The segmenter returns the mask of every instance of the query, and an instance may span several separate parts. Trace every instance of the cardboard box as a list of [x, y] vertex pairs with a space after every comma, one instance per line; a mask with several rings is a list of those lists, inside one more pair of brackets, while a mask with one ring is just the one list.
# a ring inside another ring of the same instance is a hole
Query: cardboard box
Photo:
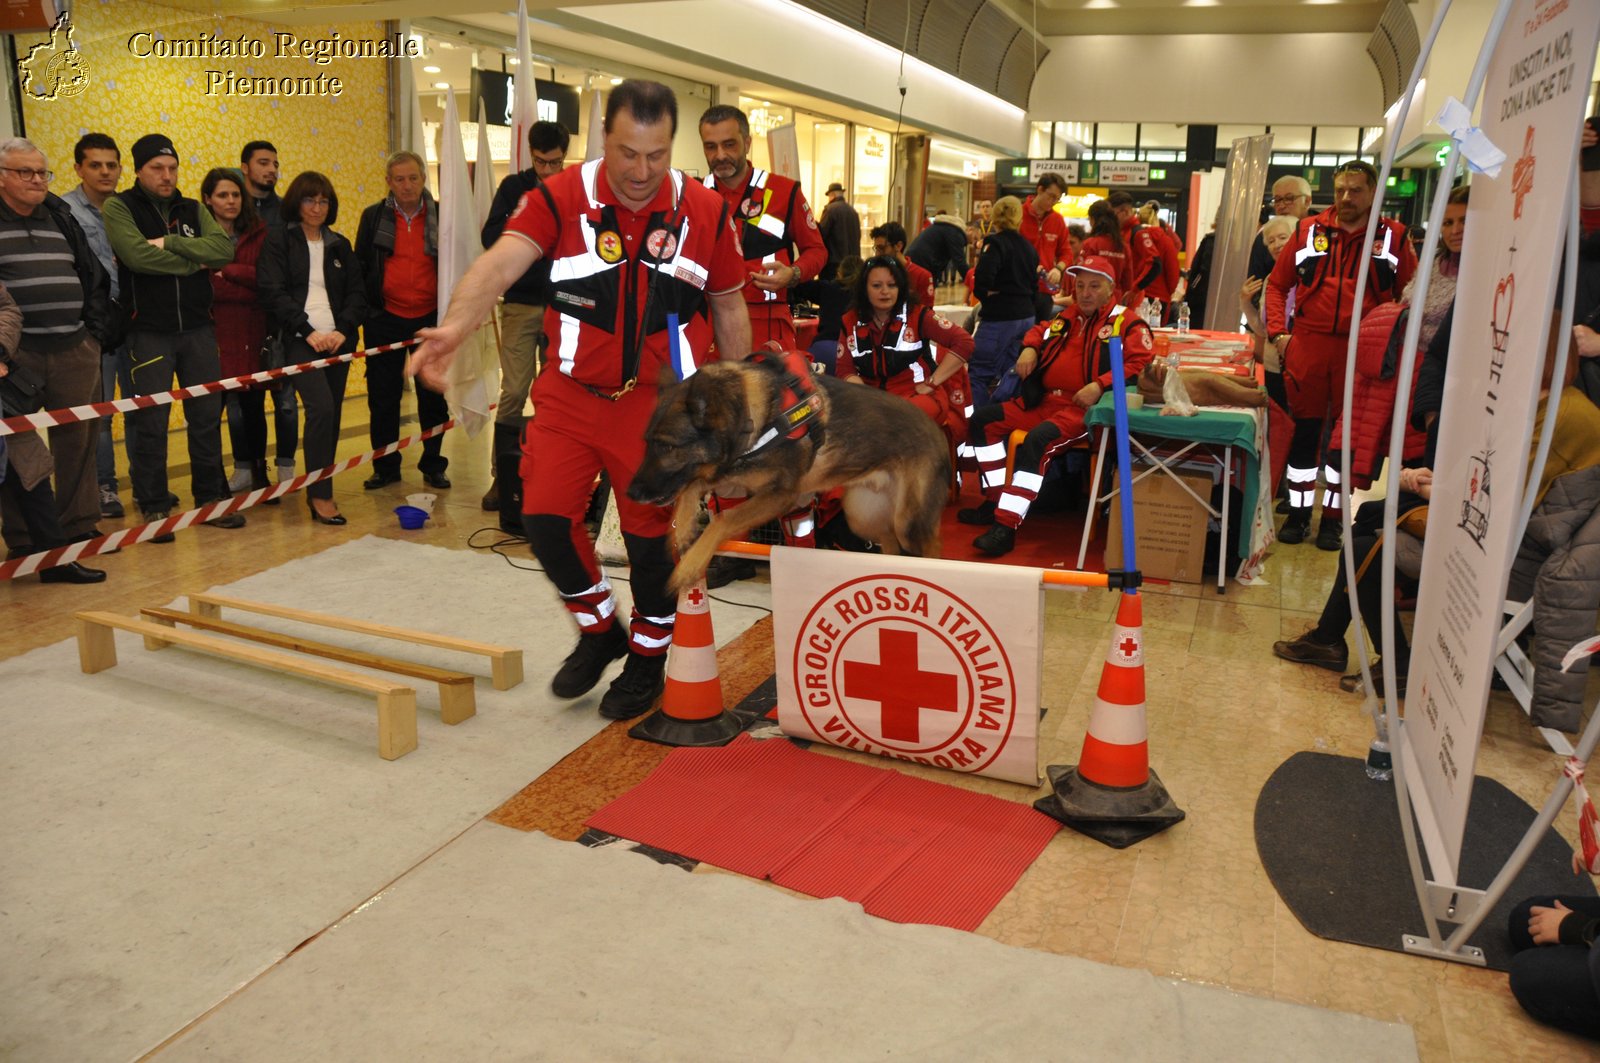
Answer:
[[[1166, 473], [1156, 470], [1138, 481], [1133, 488], [1136, 561], [1143, 577], [1193, 583], [1205, 582], [1203, 572], [1209, 512]], [[1106, 566], [1109, 570], [1122, 567], [1122, 536], [1121, 497], [1112, 498], [1105, 553]], [[1203, 500], [1212, 498], [1213, 481], [1210, 472], [1179, 467], [1173, 471]], [[1134, 476], [1152, 467], [1146, 464], [1134, 464]]]

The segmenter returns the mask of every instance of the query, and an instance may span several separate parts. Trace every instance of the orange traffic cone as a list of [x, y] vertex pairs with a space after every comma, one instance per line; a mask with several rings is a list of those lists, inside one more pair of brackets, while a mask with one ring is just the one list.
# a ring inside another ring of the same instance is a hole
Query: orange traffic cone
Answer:
[[1178, 809], [1149, 765], [1146, 722], [1141, 600], [1137, 592], [1125, 592], [1122, 599], [1080, 759], [1076, 766], [1051, 766], [1046, 770], [1054, 793], [1035, 802], [1035, 808], [1115, 848], [1124, 848], [1181, 821], [1186, 813]]
[[743, 721], [725, 710], [719, 675], [709, 599], [702, 580], [679, 594], [673, 637], [668, 658], [661, 709], [630, 729], [630, 736], [669, 745], [704, 747], [725, 745], [743, 729]]

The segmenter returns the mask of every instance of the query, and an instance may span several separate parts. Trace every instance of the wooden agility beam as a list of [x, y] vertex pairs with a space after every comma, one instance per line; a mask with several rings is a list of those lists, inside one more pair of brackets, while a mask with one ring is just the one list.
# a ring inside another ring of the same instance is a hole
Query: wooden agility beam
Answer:
[[455, 725], [475, 715], [474, 677], [468, 674], [369, 653], [200, 615], [162, 608], [141, 608], [141, 615], [168, 628], [181, 624], [241, 639], [423, 680], [437, 685], [443, 723]]
[[301, 676], [375, 696], [378, 710], [378, 753], [384, 760], [394, 760], [417, 748], [416, 700], [413, 688], [287, 655], [240, 644], [196, 632], [180, 631], [148, 620], [102, 611], [84, 611], [76, 613], [80, 662], [83, 672], [93, 674], [117, 665], [113, 628], [143, 635], [147, 648], [159, 649], [169, 645], [180, 645], [197, 651], [267, 669]]
[[489, 657], [492, 671], [492, 684], [496, 690], [506, 690], [523, 681], [523, 652], [518, 649], [293, 608], [244, 600], [211, 593], [193, 593], [188, 596], [191, 612], [204, 617], [219, 618], [224, 607], [309, 624]]

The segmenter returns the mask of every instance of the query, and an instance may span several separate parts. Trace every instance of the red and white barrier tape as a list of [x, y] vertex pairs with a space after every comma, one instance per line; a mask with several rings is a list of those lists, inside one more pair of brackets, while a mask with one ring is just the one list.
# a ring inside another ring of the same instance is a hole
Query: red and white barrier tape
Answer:
[[266, 500], [279, 498], [307, 486], [398, 451], [410, 445], [442, 434], [455, 426], [457, 421], [450, 419], [432, 428], [372, 451], [302, 475], [268, 488], [261, 488], [157, 521], [121, 530], [105, 536], [25, 556], [0, 563], [0, 580], [31, 574], [42, 569], [55, 567], [114, 550], [254, 506]]
[[170, 391], [76, 406], [63, 409], [18, 415], [0, 420], [0, 437], [27, 431], [96, 419], [119, 412], [130, 412], [231, 390], [241, 390], [250, 384], [267, 382], [353, 360], [414, 346], [419, 340], [412, 339], [344, 354]]

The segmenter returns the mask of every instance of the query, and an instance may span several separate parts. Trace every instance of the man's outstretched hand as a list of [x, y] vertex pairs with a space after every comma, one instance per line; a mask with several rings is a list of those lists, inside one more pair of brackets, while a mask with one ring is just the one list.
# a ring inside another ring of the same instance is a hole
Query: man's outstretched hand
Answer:
[[407, 363], [406, 372], [408, 376], [419, 378], [424, 385], [437, 392], [444, 393], [447, 387], [447, 374], [463, 337], [456, 327], [444, 325], [420, 329], [416, 335], [422, 342], [413, 350]]

